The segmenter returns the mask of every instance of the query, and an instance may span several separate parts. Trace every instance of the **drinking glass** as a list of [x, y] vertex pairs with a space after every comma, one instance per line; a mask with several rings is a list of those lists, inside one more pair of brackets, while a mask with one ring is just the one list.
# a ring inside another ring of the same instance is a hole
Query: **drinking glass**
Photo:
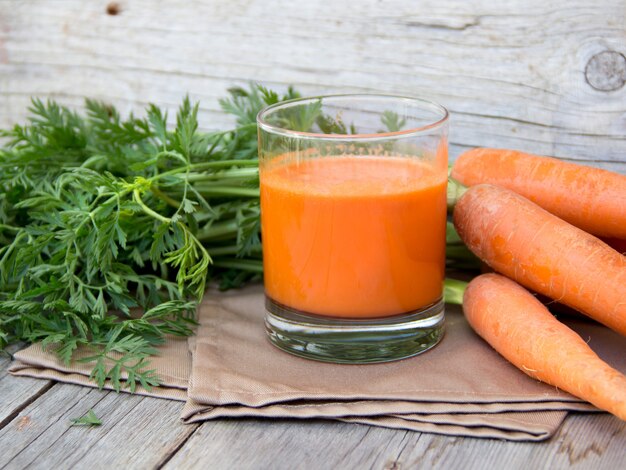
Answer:
[[442, 299], [445, 259], [448, 112], [444, 107], [425, 99], [399, 96], [355, 94], [296, 99], [267, 107], [258, 114], [263, 259], [266, 302], [265, 323], [270, 342], [289, 353], [317, 360], [342, 363], [366, 363], [390, 361], [416, 355], [436, 345], [444, 334], [444, 304]]

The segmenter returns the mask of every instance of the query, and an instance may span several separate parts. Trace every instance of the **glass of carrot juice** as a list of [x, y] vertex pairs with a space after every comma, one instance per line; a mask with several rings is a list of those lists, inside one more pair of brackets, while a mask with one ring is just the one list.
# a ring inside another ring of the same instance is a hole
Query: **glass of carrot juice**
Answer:
[[445, 254], [448, 112], [444, 107], [423, 99], [397, 96], [365, 95], [334, 95], [292, 100], [267, 107], [258, 114], [263, 259], [266, 300], [265, 323], [270, 342], [289, 353], [317, 360], [342, 363], [371, 363], [401, 359], [424, 352], [438, 343], [444, 333], [444, 306], [442, 298]]

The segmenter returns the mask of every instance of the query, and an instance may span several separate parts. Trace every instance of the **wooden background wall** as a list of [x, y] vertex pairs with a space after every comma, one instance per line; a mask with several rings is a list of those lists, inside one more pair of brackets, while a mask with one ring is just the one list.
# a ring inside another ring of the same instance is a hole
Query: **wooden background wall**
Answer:
[[85, 96], [107, 100], [124, 110], [139, 109], [149, 101], [174, 109], [186, 93], [202, 102], [201, 124], [207, 129], [229, 125], [216, 102], [230, 86], [255, 81], [280, 89], [294, 83], [305, 95], [349, 91], [386, 92], [427, 95], [447, 106], [452, 113], [451, 156], [470, 146], [501, 146], [585, 161], [626, 173], [626, 0], [534, 0], [530, 1], [402, 0], [122, 0], [115, 2], [96, 0], [0, 0], [0, 128], [24, 120], [30, 96], [50, 97], [78, 108]]

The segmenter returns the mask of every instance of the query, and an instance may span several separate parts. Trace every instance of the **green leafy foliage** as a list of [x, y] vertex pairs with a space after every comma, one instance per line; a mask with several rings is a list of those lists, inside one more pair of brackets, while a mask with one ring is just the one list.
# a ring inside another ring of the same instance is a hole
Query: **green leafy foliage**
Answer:
[[71, 426], [101, 426], [102, 422], [96, 415], [94, 411], [91, 408], [85, 415], [79, 418], [75, 418], [71, 419]]
[[406, 119], [399, 116], [396, 112], [390, 111], [384, 111], [381, 117], [381, 121], [385, 128], [382, 132], [394, 132], [402, 130], [406, 124]]
[[85, 116], [50, 101], [33, 100], [28, 123], [0, 133], [6, 143], [0, 150], [0, 346], [15, 340], [41, 341], [45, 347], [53, 348], [66, 364], [82, 351], [79, 360], [93, 365], [92, 377], [102, 387], [108, 380], [115, 389], [158, 386], [158, 380], [148, 361], [166, 335], [186, 336], [192, 333], [196, 308], [209, 278], [226, 288], [235, 287], [261, 275], [261, 261], [258, 188], [256, 114], [266, 105], [299, 96], [291, 87], [283, 96], [255, 84], [248, 89], [234, 88], [220, 106], [235, 117], [238, 127], [228, 131], [208, 133], [198, 132], [198, 105], [185, 98], [177, 112], [173, 129], [168, 126], [168, 114], [151, 104], [142, 119], [131, 115], [124, 120], [113, 106], [87, 99]]

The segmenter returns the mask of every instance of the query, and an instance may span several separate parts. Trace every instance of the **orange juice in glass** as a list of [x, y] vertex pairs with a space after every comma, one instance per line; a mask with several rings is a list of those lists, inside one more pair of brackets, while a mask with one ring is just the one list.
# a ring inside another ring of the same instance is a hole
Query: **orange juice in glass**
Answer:
[[447, 174], [447, 111], [439, 105], [422, 99], [380, 95], [337, 95], [293, 100], [268, 107], [258, 115], [262, 235], [266, 300], [266, 327], [271, 343], [288, 352], [317, 360], [347, 363], [385, 362], [416, 355], [438, 344], [444, 332], [444, 309], [442, 295], [445, 261], [446, 188]]

